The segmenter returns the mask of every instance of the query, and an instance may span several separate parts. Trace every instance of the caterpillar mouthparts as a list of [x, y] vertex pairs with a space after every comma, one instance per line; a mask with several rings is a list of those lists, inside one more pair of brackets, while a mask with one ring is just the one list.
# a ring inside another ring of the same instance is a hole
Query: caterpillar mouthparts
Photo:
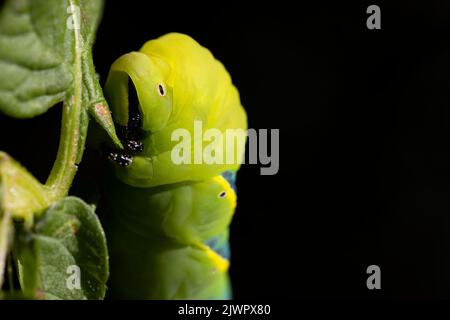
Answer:
[[120, 150], [108, 148], [104, 148], [106, 156], [108, 159], [116, 163], [120, 166], [125, 167], [130, 166], [133, 160], [132, 155], [142, 152], [144, 148], [142, 139], [143, 135], [142, 128], [142, 116], [139, 110], [137, 95], [133, 86], [129, 84], [129, 92], [133, 93], [130, 98], [128, 125], [124, 126], [120, 126], [116, 124], [116, 129], [119, 137], [125, 148], [125, 150]]
[[105, 152], [108, 159], [114, 162], [123, 167], [128, 167], [126, 166], [132, 165], [131, 164], [133, 160], [131, 155], [126, 153], [126, 152], [118, 150], [112, 150], [110, 149]]
[[127, 142], [126, 140], [125, 147], [126, 149], [131, 151], [135, 153], [138, 153], [143, 151], [143, 145], [142, 141], [136, 140], [128, 140]]

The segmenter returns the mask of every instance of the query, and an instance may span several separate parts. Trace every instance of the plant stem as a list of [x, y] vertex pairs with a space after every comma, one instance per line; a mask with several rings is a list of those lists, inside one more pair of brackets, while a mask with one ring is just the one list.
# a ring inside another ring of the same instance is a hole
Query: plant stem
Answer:
[[[46, 184], [49, 191], [49, 203], [65, 196], [68, 192], [71, 185], [77, 169], [77, 161], [80, 139], [80, 121], [82, 110], [82, 59], [83, 45], [80, 30], [79, 21], [75, 21], [79, 24], [74, 28], [75, 52], [73, 72], [74, 76], [74, 89], [66, 98], [63, 105], [63, 110], [60, 141], [56, 160]], [[69, 5], [74, 6], [73, 0]]]
[[10, 215], [5, 211], [0, 222], [0, 291], [3, 285], [4, 275], [6, 264], [6, 258], [8, 254], [9, 250], [10, 236], [11, 236], [12, 228], [11, 223], [12, 225]]

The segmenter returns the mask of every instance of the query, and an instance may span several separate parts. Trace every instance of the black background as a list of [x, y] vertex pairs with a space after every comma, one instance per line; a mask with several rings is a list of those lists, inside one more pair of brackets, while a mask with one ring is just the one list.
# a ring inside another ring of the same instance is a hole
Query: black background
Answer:
[[[382, 30], [366, 29], [366, 8], [373, 2], [349, 4], [289, 7], [279, 2], [245, 8], [227, 3], [183, 7], [168, 2], [108, 1], [94, 48], [94, 61], [103, 83], [112, 62], [123, 53], [138, 49], [146, 41], [172, 31], [187, 33], [209, 49], [227, 68], [240, 91], [242, 102], [248, 113], [250, 128], [280, 128], [280, 172], [274, 176], [260, 176], [258, 166], [243, 165], [238, 177], [238, 207], [231, 229], [232, 261], [231, 274], [236, 298], [303, 298], [316, 297], [339, 298], [450, 298], [450, 2], [404, 2], [397, 5], [379, 3], [382, 14]], [[60, 108], [55, 107], [49, 113], [31, 120], [15, 120], [0, 116], [0, 149], [8, 152], [44, 182], [52, 165], [58, 144]], [[366, 286], [366, 267], [372, 264], [380, 265], [382, 274], [382, 290], [370, 292]]]

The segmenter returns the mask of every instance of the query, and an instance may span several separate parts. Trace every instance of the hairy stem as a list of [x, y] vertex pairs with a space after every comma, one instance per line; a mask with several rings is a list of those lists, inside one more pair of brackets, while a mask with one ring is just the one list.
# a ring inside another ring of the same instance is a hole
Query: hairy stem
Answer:
[[[74, 87], [73, 92], [66, 97], [63, 107], [63, 111], [61, 131], [60, 142], [56, 160], [46, 184], [49, 191], [49, 201], [52, 202], [66, 195], [71, 185], [77, 169], [77, 161], [80, 139], [80, 121], [82, 110], [82, 57], [83, 45], [80, 30], [79, 21], [75, 21], [77, 25], [73, 28], [75, 43], [75, 52], [73, 72], [74, 76]], [[74, 6], [73, 0], [70, 6]]]

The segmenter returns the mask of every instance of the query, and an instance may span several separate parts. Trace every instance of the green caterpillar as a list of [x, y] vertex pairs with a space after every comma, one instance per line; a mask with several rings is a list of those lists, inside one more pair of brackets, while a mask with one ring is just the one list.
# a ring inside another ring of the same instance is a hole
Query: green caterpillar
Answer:
[[[109, 294], [112, 298], [153, 299], [221, 299], [230, 298], [231, 294], [227, 270], [229, 265], [228, 230], [236, 204], [234, 185], [236, 173], [244, 154], [245, 138], [234, 146], [234, 163], [194, 164], [175, 164], [171, 158], [171, 152], [177, 143], [171, 137], [174, 130], [182, 128], [193, 134], [195, 121], [201, 121], [204, 130], [214, 128], [222, 132], [228, 129], [247, 130], [247, 118], [240, 101], [239, 94], [225, 68], [210, 52], [187, 35], [172, 33], [146, 43], [139, 51], [123, 55], [113, 63], [105, 87], [105, 94], [111, 107], [112, 114], [125, 150], [107, 150], [108, 157], [113, 161], [113, 174], [108, 176], [104, 184], [105, 194], [103, 207], [107, 211], [105, 227], [109, 245], [111, 265], [110, 269]], [[193, 138], [192, 143], [209, 144]], [[225, 145], [221, 151], [225, 156], [227, 149]]]

